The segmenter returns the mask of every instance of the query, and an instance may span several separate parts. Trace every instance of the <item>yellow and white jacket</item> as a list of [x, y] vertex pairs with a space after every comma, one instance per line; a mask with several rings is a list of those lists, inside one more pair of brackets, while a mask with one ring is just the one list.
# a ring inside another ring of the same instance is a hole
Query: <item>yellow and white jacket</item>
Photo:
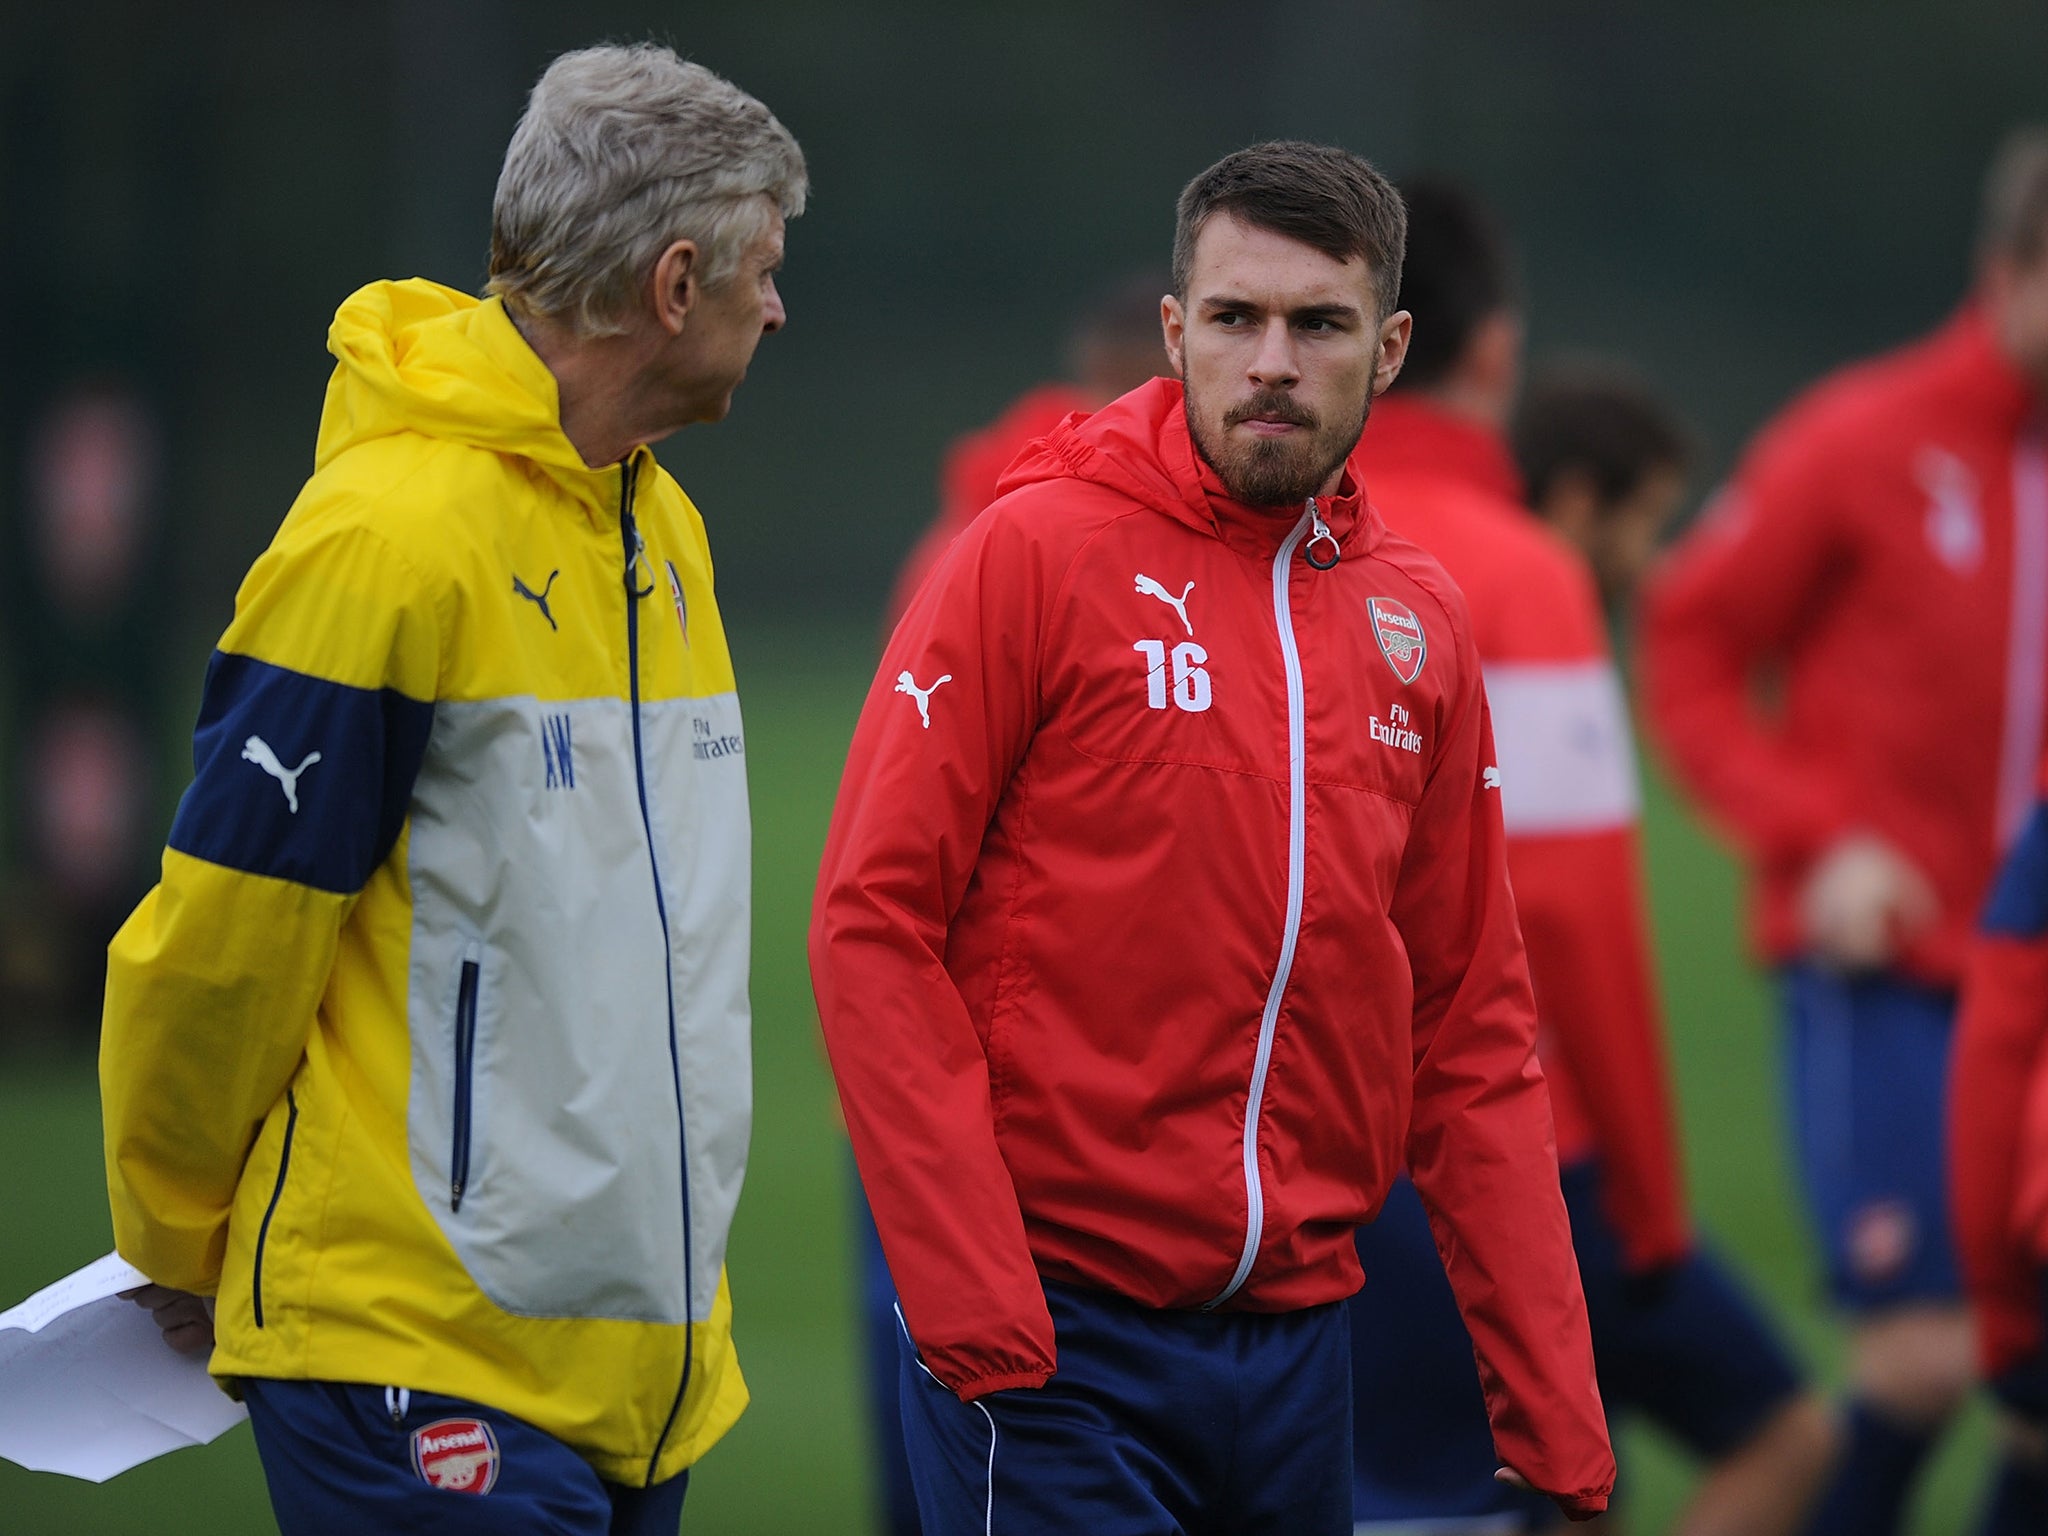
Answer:
[[208, 672], [190, 786], [172, 828], [160, 882], [113, 940], [100, 1062], [117, 1249], [158, 1283], [217, 1296], [215, 1375], [393, 1384], [480, 1400], [557, 1435], [613, 1482], [663, 1481], [695, 1461], [736, 1419], [748, 1399], [732, 1348], [723, 1259], [750, 1135], [749, 837], [741, 721], [701, 516], [645, 448], [618, 467], [589, 470], [560, 430], [555, 382], [500, 306], [417, 280], [367, 286], [340, 308], [314, 474], [246, 581]]

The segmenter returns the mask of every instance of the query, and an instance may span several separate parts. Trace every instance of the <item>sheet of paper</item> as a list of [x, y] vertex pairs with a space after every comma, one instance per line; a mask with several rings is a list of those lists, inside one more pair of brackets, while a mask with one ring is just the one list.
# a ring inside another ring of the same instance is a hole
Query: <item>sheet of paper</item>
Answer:
[[204, 1357], [181, 1356], [165, 1343], [150, 1314], [115, 1293], [147, 1283], [146, 1277], [112, 1253], [48, 1287], [0, 1315], [0, 1457], [35, 1470], [54, 1471], [97, 1482], [168, 1451], [210, 1441], [246, 1417], [246, 1410], [223, 1394], [207, 1374]]

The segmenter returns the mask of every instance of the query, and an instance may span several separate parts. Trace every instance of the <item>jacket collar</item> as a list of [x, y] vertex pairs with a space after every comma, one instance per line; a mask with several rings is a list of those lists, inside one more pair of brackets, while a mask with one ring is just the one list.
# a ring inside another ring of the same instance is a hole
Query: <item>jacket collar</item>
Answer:
[[[1165, 427], [1165, 445], [1181, 462], [1183, 483], [1192, 483], [1196, 493], [1187, 503], [1202, 508], [1212, 529], [1228, 545], [1262, 560], [1272, 556], [1300, 521], [1306, 506], [1255, 507], [1232, 498], [1214, 467], [1198, 452], [1182, 409], [1174, 412]], [[1384, 528], [1347, 462], [1335, 493], [1316, 497], [1317, 509], [1344, 553], [1370, 551], [1384, 534]]]
[[1524, 501], [1524, 483], [1503, 436], [1492, 428], [1447, 410], [1409, 392], [1393, 392], [1375, 402], [1368, 425], [1351, 464], [1368, 475], [1417, 473], [1458, 480], [1519, 505]]
[[[622, 475], [618, 465], [591, 469], [582, 460], [561, 429], [557, 382], [494, 297], [484, 300], [420, 279], [369, 284], [342, 302], [329, 333], [329, 348], [335, 357], [316, 449], [316, 465], [324, 465], [357, 443], [402, 432], [466, 444], [525, 461], [597, 523], [616, 523]], [[644, 446], [628, 458], [644, 475], [650, 454]]]
[[[1044, 479], [1073, 478], [1103, 485], [1259, 559], [1269, 559], [1300, 520], [1305, 507], [1267, 508], [1249, 506], [1229, 496], [1216, 472], [1198, 453], [1186, 422], [1183, 391], [1178, 380], [1154, 379], [1085, 417], [1071, 417], [1016, 462], [1004, 476], [999, 492]], [[1335, 496], [1317, 498], [1319, 511], [1345, 554], [1368, 552], [1384, 537], [1384, 524], [1348, 468]]]
[[1965, 394], [2001, 419], [2019, 422], [2048, 414], [2048, 399], [2043, 399], [2033, 382], [2001, 348], [1980, 302], [1968, 300], [1929, 339], [1927, 359], [1929, 369], [1958, 392]]

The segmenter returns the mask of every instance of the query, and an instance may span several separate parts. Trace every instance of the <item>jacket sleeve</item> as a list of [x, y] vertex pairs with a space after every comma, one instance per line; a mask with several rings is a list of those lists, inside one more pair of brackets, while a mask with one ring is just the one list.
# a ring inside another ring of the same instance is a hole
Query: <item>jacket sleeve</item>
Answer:
[[1540, 1018], [1546, 1023], [1546, 1071], [1570, 1074], [1597, 1132], [1603, 1201], [1631, 1273], [1647, 1272], [1682, 1258], [1692, 1245], [1640, 885], [1638, 840], [1632, 827], [1508, 838], [1507, 855]]
[[927, 1368], [965, 1401], [1002, 1388], [1042, 1385], [1055, 1367], [1055, 1336], [1026, 1238], [1017, 1194], [996, 1143], [985, 1046], [945, 965], [948, 930], [968, 888], [986, 830], [1022, 759], [1039, 717], [1038, 660], [1048, 591], [1038, 552], [1021, 534], [1017, 519], [990, 514], [958, 536], [894, 633], [857, 725], [826, 844], [813, 909], [809, 955], [822, 1026], [857, 1162], [911, 1335]]
[[161, 880], [122, 927], [110, 946], [100, 1056], [104, 1141], [116, 1250], [155, 1282], [208, 1295], [217, 1289], [234, 1195], [258, 1128], [285, 1094], [302, 1056], [352, 900], [396, 844], [431, 724], [440, 643], [430, 595], [411, 569], [374, 535], [359, 528], [310, 536], [290, 524], [242, 584], [234, 619], [209, 664], [194, 745], [194, 779], [180, 802], [163, 858]]
[[1783, 749], [1755, 694], [1769, 666], [1784, 657], [1853, 550], [1826, 441], [1798, 414], [1766, 434], [1740, 471], [1651, 577], [1642, 607], [1639, 668], [1649, 729], [1679, 777], [1708, 810], [1751, 854], [1769, 862], [1801, 866], [1848, 828], [1844, 814], [1825, 782]]
[[1539, 598], [1558, 661], [1487, 661], [1485, 683], [1503, 778], [1501, 798], [1508, 861], [1542, 1029], [1539, 1050], [1554, 1089], [1562, 1079], [1589, 1121], [1598, 1147], [1603, 1205], [1616, 1230], [1627, 1270], [1640, 1275], [1682, 1258], [1691, 1244], [1641, 883], [1637, 828], [1641, 796], [1626, 695], [1610, 655], [1605, 622], [1590, 573], [1576, 558], [1546, 588], [1524, 588]]
[[1443, 708], [1439, 751], [1411, 828], [1391, 911], [1413, 969], [1415, 1076], [1407, 1160], [1474, 1347], [1500, 1458], [1578, 1519], [1604, 1510], [1616, 1473], [1594, 1371], [1585, 1307], [1558, 1178], [1548, 1099], [1534, 1052], [1535, 1011], [1507, 873], [1491, 729], [1468, 628], [1459, 625], [1458, 684]]
[[2028, 1231], [2021, 1208], [2023, 1187], [2048, 1180], [2048, 1167], [2028, 1167], [2048, 1151], [2027, 1138], [2029, 1101], [2039, 1102], [2048, 1068], [2048, 801], [2038, 808], [2000, 875], [1966, 971], [1951, 1070], [1949, 1113], [1950, 1184], [1959, 1254], [1979, 1334], [1979, 1352], [1987, 1374], [1995, 1376], [2043, 1348], [2041, 1234]]

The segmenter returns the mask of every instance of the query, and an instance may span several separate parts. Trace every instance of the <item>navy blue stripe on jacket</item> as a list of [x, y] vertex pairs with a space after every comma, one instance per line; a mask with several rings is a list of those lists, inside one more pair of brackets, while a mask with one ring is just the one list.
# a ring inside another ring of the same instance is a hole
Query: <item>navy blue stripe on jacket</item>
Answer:
[[391, 850], [403, 825], [433, 722], [433, 706], [390, 689], [366, 689], [339, 684], [241, 655], [217, 651], [209, 663], [194, 741], [195, 779], [182, 798], [169, 838], [171, 848], [212, 863], [340, 894], [357, 893]]

